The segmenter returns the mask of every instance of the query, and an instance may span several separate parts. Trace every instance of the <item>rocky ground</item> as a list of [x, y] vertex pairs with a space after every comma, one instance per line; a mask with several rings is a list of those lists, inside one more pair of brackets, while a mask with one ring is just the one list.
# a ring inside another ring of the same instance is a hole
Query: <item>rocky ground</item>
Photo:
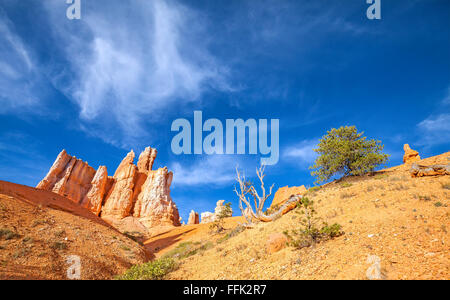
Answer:
[[[128, 269], [131, 265], [144, 263], [151, 255], [153, 259], [170, 256], [176, 259], [178, 267], [166, 276], [167, 279], [367, 279], [367, 271], [374, 267], [374, 262], [379, 260], [381, 272], [380, 279], [450, 279], [449, 233], [450, 227], [450, 179], [449, 175], [412, 178], [409, 173], [410, 165], [402, 165], [378, 172], [370, 176], [352, 177], [325, 185], [321, 189], [309, 190], [307, 196], [314, 201], [318, 215], [324, 222], [341, 224], [344, 235], [300, 250], [279, 241], [284, 232], [299, 228], [298, 208], [271, 223], [260, 223], [250, 229], [238, 230], [244, 219], [239, 217], [225, 219], [225, 231], [219, 234], [211, 233], [210, 224], [187, 225], [157, 233], [142, 246], [113, 228], [88, 210], [69, 200], [54, 193], [0, 181], [0, 279], [66, 279], [66, 258], [70, 255], [79, 255], [82, 260], [82, 279], [110, 279]], [[449, 163], [450, 151], [441, 155], [419, 161], [422, 165], [445, 164]]]
[[[373, 256], [380, 258], [381, 278], [388, 279], [450, 279], [450, 250], [449, 246], [450, 214], [450, 176], [411, 178], [409, 174], [409, 166], [404, 165], [379, 172], [372, 176], [354, 177], [326, 185], [318, 191], [308, 193], [308, 197], [315, 201], [319, 217], [331, 224], [336, 222], [342, 225], [345, 234], [337, 238], [299, 250], [292, 247], [286, 247], [275, 253], [267, 253], [267, 242], [272, 235], [299, 227], [299, 217], [294, 210], [272, 223], [261, 223], [230, 238], [226, 237], [243, 219], [232, 218], [227, 220], [228, 231], [221, 235], [212, 235], [207, 224], [185, 226], [151, 239], [145, 244], [159, 257], [171, 251], [182, 243], [204, 244], [208, 241], [212, 241], [206, 249], [179, 261], [179, 268], [167, 276], [168, 279], [366, 279], [368, 269], [373, 266]], [[420, 161], [421, 164], [447, 164], [450, 152]]]
[[81, 270], [81, 279], [111, 279], [116, 275], [122, 273], [131, 266], [135, 264], [143, 263], [150, 258], [150, 254], [136, 242], [120, 233], [94, 214], [65, 198], [53, 193], [28, 187], [0, 181], [0, 279], [67, 279], [66, 273], [69, 266], [66, 261], [69, 255], [76, 255], [80, 257], [82, 263]]

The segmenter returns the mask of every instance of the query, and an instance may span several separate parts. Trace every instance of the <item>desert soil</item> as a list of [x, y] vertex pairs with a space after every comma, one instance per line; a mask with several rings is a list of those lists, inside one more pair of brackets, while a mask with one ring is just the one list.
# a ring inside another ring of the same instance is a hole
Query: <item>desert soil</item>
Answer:
[[[321, 190], [307, 194], [314, 201], [318, 216], [330, 224], [337, 223], [341, 224], [345, 234], [335, 239], [298, 250], [292, 247], [286, 247], [277, 253], [269, 254], [266, 250], [266, 243], [270, 235], [298, 228], [299, 215], [294, 210], [272, 223], [262, 223], [220, 243], [216, 243], [221, 236], [211, 234], [208, 224], [185, 226], [151, 239], [145, 244], [153, 246], [156, 257], [163, 255], [180, 243], [214, 241], [214, 247], [182, 260], [178, 269], [168, 275], [167, 279], [367, 279], [367, 270], [373, 265], [368, 260], [369, 256], [375, 255], [380, 259], [381, 279], [450, 279], [450, 256], [449, 247], [450, 213], [449, 209], [450, 201], [450, 176], [411, 178], [409, 174], [409, 166], [403, 165], [378, 172], [373, 176], [352, 177], [326, 185]], [[422, 160], [420, 164], [448, 164], [450, 156], [450, 151], [438, 156]], [[241, 218], [232, 218], [227, 220], [228, 232], [240, 222]]]
[[53, 193], [7, 182], [0, 181], [0, 229], [4, 233], [9, 232], [9, 237], [4, 234], [0, 237], [0, 279], [67, 279], [67, 269], [71, 266], [67, 262], [68, 256], [75, 255], [79, 256], [81, 261], [81, 279], [111, 279], [116, 275], [122, 273], [132, 265], [146, 262], [150, 257], [149, 253], [139, 244], [120, 233], [94, 214], [63, 197]]

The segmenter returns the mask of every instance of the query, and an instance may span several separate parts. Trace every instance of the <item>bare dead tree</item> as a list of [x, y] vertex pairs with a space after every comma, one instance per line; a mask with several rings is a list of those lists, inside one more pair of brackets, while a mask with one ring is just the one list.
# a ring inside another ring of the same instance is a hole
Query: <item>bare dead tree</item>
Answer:
[[[260, 182], [261, 192], [261, 196], [252, 183], [246, 180], [245, 175], [241, 173], [236, 166], [236, 180], [239, 184], [239, 188], [235, 186], [235, 192], [239, 198], [239, 207], [243, 216], [244, 216], [247, 222], [246, 226], [251, 226], [254, 220], [265, 222], [270, 222], [282, 215], [283, 211], [294, 202], [298, 202], [300, 200], [300, 196], [296, 195], [292, 195], [289, 200], [284, 203], [279, 209], [279, 210], [270, 215], [267, 215], [262, 211], [266, 200], [272, 195], [274, 184], [270, 187], [268, 194], [266, 191], [264, 181], [265, 173], [264, 175], [265, 165], [263, 165], [258, 169], [257, 167], [256, 172], [257, 176]], [[251, 203], [251, 198], [253, 198], [254, 204], [254, 209]], [[245, 210], [243, 204], [245, 204]]]

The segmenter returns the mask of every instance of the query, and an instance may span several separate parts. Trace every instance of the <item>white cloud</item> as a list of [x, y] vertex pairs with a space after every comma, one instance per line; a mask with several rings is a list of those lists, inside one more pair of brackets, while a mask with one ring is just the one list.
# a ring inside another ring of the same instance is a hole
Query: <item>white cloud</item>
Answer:
[[319, 139], [312, 139], [308, 140], [304, 140], [292, 146], [287, 147], [282, 156], [288, 160], [292, 161], [301, 166], [310, 165], [316, 160], [317, 154], [313, 150], [318, 144]]
[[13, 25], [4, 12], [0, 9], [0, 113], [23, 112], [30, 109], [39, 103], [38, 94], [35, 88], [36, 78], [34, 71], [35, 68], [29, 53], [22, 41], [16, 33]]
[[450, 139], [450, 113], [438, 114], [440, 115], [431, 116], [421, 122], [416, 126], [421, 130], [423, 134], [421, 140], [422, 144], [432, 145], [436, 145], [440, 144], [449, 143]]
[[52, 71], [54, 85], [63, 91], [66, 96], [79, 105], [83, 122], [82, 128], [91, 134], [101, 137], [108, 141], [119, 141], [126, 147], [140, 141], [148, 132], [144, 131], [143, 123], [154, 123], [160, 120], [168, 108], [173, 109], [174, 105], [180, 110], [187, 103], [199, 101], [205, 90], [212, 88], [223, 90], [232, 90], [227, 80], [228, 69], [209, 53], [204, 33], [206, 29], [202, 16], [174, 1], [157, 0], [153, 1], [140, 1], [131, 6], [123, 2], [98, 1], [83, 11], [81, 21], [76, 23], [61, 19], [61, 10], [65, 8], [64, 1], [47, 1], [47, 7], [53, 19], [55, 33], [62, 44], [69, 66], [64, 70]]

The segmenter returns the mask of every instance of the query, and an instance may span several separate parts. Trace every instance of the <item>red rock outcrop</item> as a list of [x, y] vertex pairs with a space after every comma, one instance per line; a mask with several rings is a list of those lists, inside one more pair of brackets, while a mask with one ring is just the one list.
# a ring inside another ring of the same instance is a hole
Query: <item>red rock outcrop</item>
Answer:
[[148, 147], [140, 154], [137, 167], [134, 163], [135, 153], [132, 151], [122, 160], [113, 177], [108, 176], [106, 167], [101, 166], [97, 171], [84, 162], [67, 154], [65, 150], [60, 153], [47, 175], [38, 185], [37, 188], [51, 191], [64, 196], [90, 210], [95, 214], [100, 216], [109, 223], [122, 229], [131, 224], [138, 229], [137, 223], [148, 229], [157, 226], [180, 226], [180, 219], [178, 210], [170, 195], [170, 186], [174, 175], [165, 168], [161, 168], [155, 171], [151, 170], [157, 154], [156, 150]]
[[421, 157], [420, 157], [418, 152], [410, 148], [409, 144], [405, 144], [404, 146], [404, 150], [405, 152], [403, 157], [403, 161], [406, 165], [407, 164], [419, 161], [421, 160]]
[[104, 166], [100, 166], [95, 175], [91, 183], [91, 187], [89, 191], [84, 198], [81, 203], [82, 206], [90, 210], [98, 216], [101, 210], [104, 197], [107, 190], [108, 182], [107, 168]]
[[96, 171], [85, 162], [69, 155], [64, 149], [59, 155], [45, 178], [38, 184], [37, 188], [52, 191], [69, 199], [76, 203], [80, 203], [91, 187], [91, 182], [95, 175]]
[[266, 244], [266, 249], [267, 253], [272, 254], [279, 251], [285, 247], [288, 241], [287, 237], [284, 234], [280, 233], [274, 233], [268, 237]]
[[170, 224], [177, 226], [180, 226], [180, 219], [177, 207], [172, 200], [170, 196], [170, 187], [174, 173], [168, 171], [167, 167], [161, 168], [156, 171], [150, 171], [139, 195], [135, 207], [133, 216], [137, 218], [147, 227], [162, 226]]
[[189, 216], [188, 223], [186, 224], [190, 225], [194, 225], [199, 224], [199, 214], [193, 210], [192, 209]]
[[117, 219], [122, 219], [130, 215], [133, 203], [133, 190], [135, 182], [137, 168], [134, 164], [135, 153], [132, 150], [123, 160], [117, 169], [113, 177], [114, 179], [114, 183], [105, 200], [105, 204], [102, 210], [102, 216], [106, 219], [114, 218]]

